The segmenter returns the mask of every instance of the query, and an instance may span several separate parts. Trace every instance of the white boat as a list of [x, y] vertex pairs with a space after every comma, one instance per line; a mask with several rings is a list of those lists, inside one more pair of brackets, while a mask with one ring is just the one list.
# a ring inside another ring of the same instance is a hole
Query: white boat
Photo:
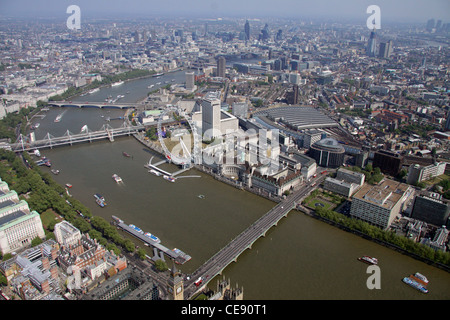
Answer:
[[112, 178], [118, 183], [123, 182], [121, 178], [121, 176], [120, 178], [117, 174], [113, 174]]
[[147, 87], [150, 88], [154, 87], [154, 85], [152, 84]]
[[175, 183], [175, 179], [174, 178], [167, 175], [164, 175], [163, 178], [168, 181], [173, 183], [174, 181]]
[[358, 258], [358, 260], [369, 264], [376, 265], [378, 264], [378, 262], [377, 258], [372, 257], [368, 256], [365, 256]]
[[54, 122], [60, 122], [62, 117], [62, 114], [60, 114], [55, 118]]
[[123, 81], [118, 81], [120, 82], [116, 82], [110, 85], [112, 86], [112, 87], [121, 85], [125, 82]]
[[140, 228], [132, 224], [130, 224], [129, 227], [130, 227], [136, 231], [142, 234], [144, 233]]
[[41, 155], [40, 151], [37, 149], [34, 150], [34, 155], [38, 157], [42, 156]]
[[98, 88], [96, 88], [91, 90], [87, 93], [92, 94], [99, 91], [101, 89]]
[[163, 174], [159, 172], [156, 170], [152, 169], [150, 170], [149, 171], [149, 172], [157, 176], [161, 176]]
[[424, 275], [418, 272], [414, 273], [416, 274], [410, 276], [410, 278], [416, 281], [425, 286], [428, 285], [429, 281]]
[[161, 242], [159, 238], [152, 234], [148, 232], [147, 231], [144, 235], [148, 237], [152, 240], [157, 243], [160, 243]]

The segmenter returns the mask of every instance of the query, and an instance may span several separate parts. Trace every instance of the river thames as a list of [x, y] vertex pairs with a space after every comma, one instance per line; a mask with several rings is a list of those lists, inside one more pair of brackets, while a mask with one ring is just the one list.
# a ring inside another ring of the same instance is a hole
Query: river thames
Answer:
[[[109, 221], [113, 215], [156, 235], [167, 248], [180, 248], [193, 258], [179, 268], [185, 273], [191, 273], [252, 223], [274, 206], [273, 202], [222, 183], [203, 173], [192, 169], [181, 176], [199, 176], [179, 179], [174, 184], [148, 173], [144, 166], [154, 155], [154, 163], [163, 157], [147, 148], [133, 137], [116, 137], [114, 143], [107, 140], [42, 150], [41, 153], [51, 160], [53, 169], [60, 169], [60, 174], [52, 176], [60, 185], [72, 184], [71, 194], [91, 209], [92, 213]], [[244, 287], [244, 299], [288, 300], [307, 299], [450, 299], [450, 274], [444, 271], [316, 220], [297, 211], [293, 211], [255, 244], [224, 270], [224, 276], [230, 279], [232, 286]], [[56, 138], [68, 132], [78, 133], [85, 124], [93, 131], [98, 130], [106, 123], [105, 119], [123, 116], [126, 111], [114, 109], [79, 108], [50, 108], [43, 117], [32, 120], [41, 124], [35, 132], [36, 138], [41, 140], [48, 133]], [[121, 86], [103, 89], [93, 94], [77, 98], [72, 101], [101, 102], [110, 95], [125, 94], [121, 102], [134, 102], [139, 100], [151, 90], [147, 86], [161, 82], [161, 86], [175, 78], [174, 83], [184, 83], [184, 72], [180, 71], [160, 78], [148, 78], [126, 82]], [[369, 276], [366, 265], [356, 259], [363, 255], [378, 257], [381, 276], [381, 289], [368, 289], [366, 282]], [[425, 295], [401, 282], [402, 278], [416, 272], [420, 272], [428, 277], [430, 293]], [[93, 196], [96, 192], [105, 196], [108, 206], [100, 209]], [[171, 173], [180, 169], [175, 165], [163, 164], [162, 168]], [[112, 178], [114, 172], [123, 179], [124, 184], [116, 184]], [[109, 123], [112, 127], [119, 127], [123, 120], [114, 120]], [[55, 124], [54, 120], [59, 113], [64, 113], [61, 121]], [[214, 290], [217, 282], [214, 278], [209, 285]], [[124, 157], [121, 152], [127, 152], [132, 157]], [[151, 249], [147, 248], [148, 255], [152, 255]], [[141, 247], [143, 243], [133, 239]]]

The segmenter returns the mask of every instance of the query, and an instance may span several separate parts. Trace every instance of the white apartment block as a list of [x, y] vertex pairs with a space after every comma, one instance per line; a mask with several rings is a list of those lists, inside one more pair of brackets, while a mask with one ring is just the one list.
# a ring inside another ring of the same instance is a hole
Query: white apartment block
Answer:
[[54, 232], [56, 239], [58, 243], [65, 246], [69, 246], [76, 245], [81, 239], [81, 232], [71, 224], [67, 221], [63, 221], [57, 224], [56, 224], [54, 228]]
[[439, 162], [441, 163], [436, 163], [426, 166], [421, 166], [417, 164], [415, 165], [411, 165], [409, 168], [407, 180], [408, 184], [413, 184], [439, 176], [445, 173], [447, 162]]

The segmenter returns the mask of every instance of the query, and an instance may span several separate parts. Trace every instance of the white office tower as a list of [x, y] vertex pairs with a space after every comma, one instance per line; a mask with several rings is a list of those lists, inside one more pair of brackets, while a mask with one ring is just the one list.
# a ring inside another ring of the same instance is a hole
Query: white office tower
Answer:
[[201, 102], [202, 110], [202, 132], [204, 140], [210, 140], [223, 134], [225, 134], [221, 132], [221, 103], [219, 99], [213, 98], [206, 98]]

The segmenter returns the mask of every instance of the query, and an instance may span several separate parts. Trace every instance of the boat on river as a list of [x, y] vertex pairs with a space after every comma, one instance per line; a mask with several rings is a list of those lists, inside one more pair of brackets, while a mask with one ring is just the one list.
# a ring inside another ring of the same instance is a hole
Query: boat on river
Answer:
[[99, 199], [96, 199], [96, 203], [101, 207], [105, 207], [106, 206], [106, 202]]
[[117, 183], [123, 182], [121, 177], [116, 174], [113, 174], [112, 177]]
[[151, 173], [157, 176], [161, 176], [163, 174], [159, 172], [156, 170], [152, 169], [148, 171], [150, 172], [148, 173]]
[[95, 195], [94, 193], [94, 197], [97, 199], [101, 199], [99, 200], [105, 201], [105, 198], [101, 195], [97, 193]]
[[[176, 253], [176, 254], [183, 259], [184, 259], [184, 262], [183, 263], [188, 261], [191, 260], [191, 256], [187, 254], [181, 250], [176, 248], [172, 249], [172, 251]], [[175, 263], [179, 264], [176, 259], [175, 262]]]
[[144, 235], [148, 237], [153, 241], [157, 243], [160, 243], [161, 242], [159, 238], [156, 236], [148, 232], [144, 233]]
[[113, 87], [121, 85], [125, 82], [123, 81], [118, 81], [120, 82], [116, 82], [110, 85]]
[[416, 289], [423, 293], [427, 293], [429, 292], [427, 288], [423, 285], [411, 278], [411, 276], [409, 277], [404, 277], [402, 280], [403, 282]]
[[411, 279], [414, 280], [419, 283], [425, 286], [428, 285], [429, 281], [424, 275], [418, 272], [410, 276]]
[[175, 183], [175, 179], [174, 178], [167, 175], [164, 175], [163, 178], [168, 181], [173, 183], [174, 181]]
[[61, 121], [62, 117], [62, 114], [61, 114], [57, 115], [57, 116], [54, 121], [55, 122], [57, 123]]
[[365, 256], [358, 258], [358, 260], [364, 262], [368, 264], [375, 265], [379, 264], [378, 263], [378, 262], [377, 258], [372, 257], [368, 256]]
[[101, 207], [105, 207], [107, 204], [104, 197], [97, 193], [93, 195], [95, 196], [94, 197], [97, 204]]

